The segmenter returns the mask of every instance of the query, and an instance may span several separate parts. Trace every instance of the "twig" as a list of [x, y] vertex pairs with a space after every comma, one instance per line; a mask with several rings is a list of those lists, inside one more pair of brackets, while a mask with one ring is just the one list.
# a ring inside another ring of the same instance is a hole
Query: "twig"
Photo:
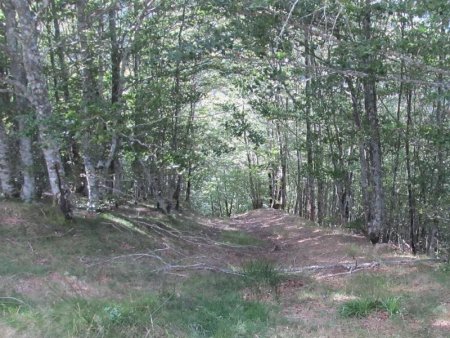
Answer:
[[29, 241], [27, 242], [32, 254], [34, 254], [34, 250], [30, 242]]
[[196, 263], [198, 264], [184, 265], [167, 265], [164, 267], [157, 269], [152, 270], [150, 271], [154, 273], [157, 272], [167, 272], [173, 270], [202, 270], [218, 272], [235, 275], [242, 275], [242, 273], [228, 269], [224, 269], [216, 267], [208, 266], [204, 265], [204, 263]]
[[288, 274], [295, 274], [310, 271], [314, 272], [324, 270], [334, 269], [338, 268], [342, 268], [346, 269], [350, 274], [351, 270], [353, 272], [363, 269], [378, 267], [382, 265], [388, 266], [393, 265], [406, 265], [427, 262], [432, 263], [436, 263], [440, 261], [436, 259], [411, 259], [409, 260], [381, 261], [364, 263], [360, 263], [357, 268], [354, 268], [354, 264], [342, 263], [338, 264], [326, 265], [315, 265], [296, 268], [284, 269], [280, 270], [280, 272]]
[[127, 258], [134, 257], [138, 259], [141, 258], [153, 258], [160, 261], [161, 262], [166, 265], [168, 264], [163, 259], [163, 258], [157, 255], [149, 253], [134, 253], [136, 254], [132, 254], [122, 255], [116, 256], [109, 259], [90, 264], [88, 267], [92, 267], [101, 264], [103, 264], [117, 260]]

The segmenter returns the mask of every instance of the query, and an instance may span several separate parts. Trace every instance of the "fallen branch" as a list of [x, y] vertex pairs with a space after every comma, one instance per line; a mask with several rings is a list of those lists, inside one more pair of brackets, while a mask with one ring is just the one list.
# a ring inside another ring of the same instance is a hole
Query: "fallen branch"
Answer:
[[156, 252], [171, 249], [168, 247], [165, 248], [157, 249], [153, 251], [146, 253], [138, 253], [121, 255], [117, 256], [104, 260], [93, 263], [87, 266], [89, 267], [98, 266], [96, 265], [104, 264], [118, 260], [122, 259], [131, 258], [139, 259], [140, 258], [152, 258], [157, 260], [167, 265], [168, 263], [165, 262], [161, 256], [154, 254]]
[[306, 272], [316, 272], [324, 270], [339, 269], [345, 269], [349, 271], [344, 273], [354, 272], [363, 269], [373, 268], [381, 266], [403, 265], [407, 265], [419, 263], [436, 263], [440, 262], [438, 259], [416, 259], [404, 260], [382, 261], [377, 261], [365, 263], [359, 263], [356, 267], [354, 263], [343, 263], [328, 265], [315, 265], [303, 267], [295, 268], [283, 269], [279, 271], [287, 274], [296, 274]]
[[203, 263], [196, 263], [198, 264], [184, 265], [170, 265], [170, 264], [160, 268], [149, 271], [153, 273], [159, 272], [163, 272], [164, 273], [169, 272], [175, 270], [201, 270], [217, 272], [228, 274], [237, 275], [243, 275], [241, 272], [235, 271], [228, 269], [224, 269], [216, 267], [208, 266]]

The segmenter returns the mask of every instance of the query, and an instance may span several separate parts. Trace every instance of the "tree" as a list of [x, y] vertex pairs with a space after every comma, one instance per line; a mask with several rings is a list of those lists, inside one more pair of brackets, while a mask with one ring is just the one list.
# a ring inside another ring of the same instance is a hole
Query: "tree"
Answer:
[[42, 59], [38, 45], [38, 33], [35, 20], [27, 2], [20, 0], [11, 0], [10, 3], [14, 8], [19, 19], [16, 33], [19, 37], [22, 48], [22, 54], [24, 67], [30, 91], [30, 100], [36, 112], [37, 119], [39, 123], [39, 133], [40, 141], [44, 155], [52, 194], [54, 199], [58, 201], [60, 207], [66, 218], [71, 219], [71, 210], [68, 198], [69, 191], [66, 185], [64, 172], [59, 151], [54, 134], [49, 128], [48, 121], [53, 116], [52, 106], [49, 100], [45, 76], [44, 76]]

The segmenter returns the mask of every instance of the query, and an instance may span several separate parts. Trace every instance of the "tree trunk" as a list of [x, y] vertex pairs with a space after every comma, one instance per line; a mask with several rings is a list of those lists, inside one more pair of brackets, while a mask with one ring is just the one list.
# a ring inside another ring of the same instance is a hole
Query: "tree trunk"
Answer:
[[[94, 73], [94, 68], [93, 61], [94, 57], [88, 42], [88, 28], [89, 28], [87, 8], [87, 0], [79, 0], [77, 3], [77, 26], [81, 51], [81, 58], [83, 65], [82, 73], [83, 93], [83, 100], [82, 105], [84, 118], [88, 118], [91, 108], [96, 104], [100, 97], [99, 89], [96, 84]], [[82, 158], [83, 156], [88, 192], [88, 210], [93, 211], [97, 210], [100, 197], [99, 183], [100, 179], [99, 175], [101, 170], [105, 169], [104, 163], [100, 161], [103, 147], [93, 143], [93, 134], [98, 121], [93, 120], [93, 123], [84, 126], [83, 134], [81, 142]]]
[[411, 113], [412, 107], [412, 92], [409, 87], [407, 94], [407, 125], [405, 139], [405, 153], [406, 159], [407, 179], [408, 197], [409, 217], [410, 233], [410, 237], [411, 249], [414, 255], [416, 254], [416, 250], [414, 234], [415, 224], [415, 200], [412, 185], [410, 153], [410, 143], [409, 145], [410, 132], [412, 121]]
[[277, 130], [279, 146], [279, 152], [281, 168], [281, 175], [279, 185], [279, 190], [277, 195], [277, 201], [279, 204], [280, 209], [284, 210], [286, 209], [287, 199], [286, 188], [287, 190], [287, 145], [286, 138], [283, 131], [281, 129], [279, 123], [277, 123]]
[[[382, 160], [382, 156], [377, 108], [376, 81], [372, 69], [373, 56], [367, 55], [363, 57], [363, 63], [368, 75], [363, 79], [364, 99], [364, 103], [366, 114], [370, 129], [369, 138], [369, 143], [372, 157], [371, 168], [373, 184], [374, 189], [373, 193], [372, 206], [373, 217], [368, 226], [369, 237], [372, 243], [377, 243], [383, 230], [385, 225], [384, 214], [384, 198], [383, 183]], [[371, 23], [371, 0], [366, 0], [366, 9], [363, 21], [364, 38], [367, 42], [371, 41], [372, 34]]]
[[298, 121], [296, 121], [295, 124], [295, 133], [296, 141], [295, 145], [296, 149], [297, 174], [296, 198], [295, 211], [294, 213], [300, 215], [298, 216], [303, 216], [302, 199], [302, 177], [301, 173], [302, 167], [302, 155], [300, 149], [300, 144], [298, 134]]
[[88, 194], [88, 211], [94, 212], [99, 208], [98, 204], [100, 196], [99, 195], [99, 182], [98, 175], [95, 164], [93, 162], [92, 158], [86, 152], [83, 156], [85, 167], [85, 173], [87, 182]]
[[306, 125], [306, 137], [307, 159], [307, 201], [308, 216], [309, 220], [314, 221], [316, 212], [315, 205], [315, 181], [313, 173], [314, 172], [313, 149], [311, 118], [311, 100], [313, 95], [312, 92], [311, 75], [309, 69], [312, 64], [312, 53], [310, 47], [309, 40], [310, 36], [309, 31], [309, 26], [305, 30], [305, 55], [306, 75], [309, 79], [306, 83], [305, 87], [306, 101], [305, 113]]
[[0, 181], [1, 185], [2, 193], [4, 197], [9, 198], [14, 195], [14, 187], [12, 183], [12, 179], [11, 170], [9, 159], [11, 158], [9, 152], [9, 139], [3, 124], [0, 119]]
[[36, 111], [37, 118], [39, 123], [39, 136], [47, 168], [52, 194], [58, 201], [61, 209], [68, 220], [72, 217], [68, 198], [69, 189], [66, 186], [63, 168], [59, 152], [59, 148], [51, 130], [48, 125], [48, 121], [53, 114], [52, 107], [49, 100], [46, 80], [44, 75], [42, 58], [38, 46], [38, 32], [36, 29], [36, 23], [27, 2], [20, 0], [10, 0], [17, 12], [19, 20], [20, 35], [20, 40], [22, 47], [24, 68], [26, 72], [29, 87], [31, 91], [31, 95], [30, 99]]
[[345, 78], [350, 91], [352, 106], [353, 115], [356, 131], [359, 139], [358, 146], [360, 165], [361, 169], [360, 174], [360, 181], [363, 204], [364, 213], [365, 219], [365, 224], [369, 224], [372, 218], [371, 203], [370, 204], [369, 178], [370, 174], [368, 165], [366, 157], [365, 141], [363, 136], [364, 132], [362, 126], [360, 114], [360, 105], [357, 92], [355, 86], [350, 78]]
[[[32, 149], [32, 142], [27, 129], [27, 113], [30, 109], [28, 101], [23, 96], [16, 93], [14, 100], [14, 106], [17, 116], [20, 136], [19, 139], [19, 150], [21, 161], [21, 170], [23, 181], [21, 192], [21, 199], [26, 202], [31, 202], [35, 196], [35, 181], [33, 169], [34, 163]], [[10, 76], [22, 86], [26, 89], [27, 85], [26, 73], [23, 65], [22, 53], [19, 49], [19, 46], [15, 32], [17, 25], [14, 8], [5, 2], [3, 9], [5, 14], [7, 49], [11, 59], [10, 72]]]
[[31, 139], [26, 133], [27, 129], [26, 120], [25, 116], [19, 116], [19, 130], [21, 134], [19, 141], [19, 151], [20, 153], [23, 182], [21, 190], [21, 199], [26, 202], [30, 202], [34, 200], [36, 190], [34, 172], [34, 163], [32, 149], [32, 144]]

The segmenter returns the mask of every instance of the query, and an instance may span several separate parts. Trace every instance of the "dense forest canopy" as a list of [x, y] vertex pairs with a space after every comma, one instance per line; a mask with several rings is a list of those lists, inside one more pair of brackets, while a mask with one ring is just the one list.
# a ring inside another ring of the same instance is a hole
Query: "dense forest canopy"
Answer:
[[341, 226], [365, 230], [372, 242], [387, 241], [407, 243], [413, 251], [435, 253], [450, 242], [449, 152], [450, 148], [450, 3], [445, 0], [416, 1], [412, 0], [290, 0], [133, 0], [48, 0], [44, 1], [2, 0], [0, 16], [0, 177], [2, 196], [32, 202], [51, 194], [69, 219], [74, 206], [95, 210], [128, 202], [157, 204], [164, 212], [188, 208], [215, 216], [226, 216], [261, 207], [282, 209], [326, 226]]

